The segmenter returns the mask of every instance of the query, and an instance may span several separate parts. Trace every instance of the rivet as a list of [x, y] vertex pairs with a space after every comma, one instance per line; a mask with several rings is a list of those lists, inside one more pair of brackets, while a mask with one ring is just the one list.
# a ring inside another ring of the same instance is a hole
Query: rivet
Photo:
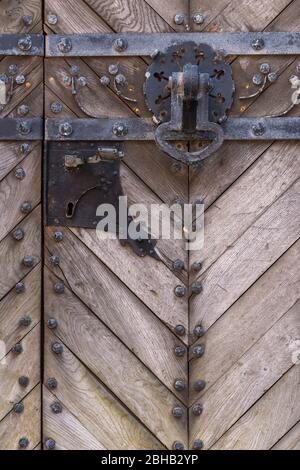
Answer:
[[54, 378], [49, 378], [47, 381], [47, 385], [50, 390], [55, 390], [57, 388], [58, 384], [56, 379]]
[[196, 416], [201, 416], [203, 412], [203, 408], [202, 405], [198, 404], [194, 404], [192, 407], [192, 413]]
[[184, 336], [186, 332], [186, 330], [184, 326], [182, 325], [177, 325], [175, 328], [175, 333], [180, 336]]
[[197, 282], [193, 282], [191, 286], [191, 290], [192, 294], [197, 295], [198, 295], [203, 291], [203, 287], [201, 283]]
[[195, 440], [193, 444], [193, 450], [202, 450], [204, 446], [204, 445], [203, 441], [199, 440]]
[[78, 79], [78, 84], [83, 87], [87, 86], [88, 82], [87, 78], [83, 76], [80, 76]]
[[203, 391], [204, 390], [206, 386], [206, 382], [203, 380], [197, 380], [194, 385], [194, 389], [199, 392]]
[[53, 288], [55, 292], [55, 293], [59, 294], [63, 294], [65, 292], [65, 288], [64, 284], [59, 282], [60, 283], [55, 283], [53, 287]]
[[14, 409], [15, 413], [20, 414], [24, 411], [24, 404], [22, 403], [18, 403], [14, 405]]
[[194, 334], [199, 338], [204, 336], [205, 332], [205, 330], [203, 326], [201, 325], [197, 325], [194, 329]]
[[177, 13], [179, 14], [175, 14], [174, 18], [174, 22], [176, 25], [180, 25], [184, 24], [185, 20], [185, 15], [182, 13]]
[[62, 413], [62, 407], [60, 403], [56, 402], [51, 405], [51, 409], [54, 414], [58, 414]]
[[184, 270], [184, 262], [181, 260], [178, 259], [173, 262], [173, 269], [177, 271], [181, 271]]
[[122, 123], [115, 123], [113, 126], [112, 131], [114, 135], [119, 136], [124, 136], [128, 134], [128, 129], [126, 125]]
[[180, 162], [174, 162], [176, 163], [172, 163], [171, 170], [173, 173], [177, 173], [181, 171], [182, 170], [182, 166]]
[[117, 64], [110, 64], [108, 67], [108, 71], [112, 76], [113, 74], [113, 76], [118, 74], [119, 70], [119, 68]]
[[54, 240], [57, 242], [61, 242], [63, 240], [64, 236], [63, 232], [59, 231], [56, 231], [54, 234]]
[[108, 76], [104, 75], [102, 76], [101, 76], [99, 80], [100, 80], [101, 85], [106, 86], [108, 86], [110, 83], [110, 78]]
[[184, 297], [186, 294], [186, 288], [183, 286], [177, 286], [174, 290], [176, 296], [180, 298]]
[[29, 384], [29, 378], [26, 376], [21, 376], [18, 381], [20, 386], [25, 387], [27, 387]]
[[55, 14], [48, 14], [47, 16], [47, 20], [48, 24], [52, 25], [56, 25], [58, 22], [58, 16]]
[[32, 149], [33, 148], [31, 144], [26, 143], [22, 143], [20, 146], [20, 151], [23, 155], [27, 155]]
[[26, 116], [29, 112], [29, 106], [24, 104], [23, 104], [19, 106], [17, 111], [18, 115], [22, 116]]
[[50, 259], [51, 264], [53, 264], [55, 266], [59, 266], [60, 262], [60, 260], [59, 256], [55, 255], [51, 256]]
[[21, 317], [20, 321], [20, 325], [25, 327], [29, 327], [31, 325], [32, 321], [31, 317], [27, 315], [25, 315]]
[[51, 450], [55, 449], [56, 445], [56, 441], [54, 439], [50, 438], [48, 438], [45, 442], [45, 446], [47, 450]]
[[254, 135], [259, 136], [263, 136], [265, 132], [265, 128], [262, 123], [259, 123], [252, 126], [252, 131]]
[[72, 49], [72, 43], [70, 39], [68, 38], [61, 38], [58, 43], [57, 46], [58, 50], [62, 53], [67, 53], [71, 51]]
[[181, 346], [176, 346], [174, 352], [175, 350], [175, 355], [178, 357], [184, 357], [186, 353], [186, 349], [185, 347], [180, 345]]
[[12, 232], [12, 236], [14, 240], [19, 241], [23, 240], [24, 236], [25, 235], [23, 230], [19, 228], [17, 229]]
[[184, 380], [180, 379], [176, 379], [174, 383], [174, 388], [178, 391], [184, 391], [186, 388], [186, 384]]
[[56, 329], [58, 327], [58, 323], [56, 319], [52, 318], [50, 318], [49, 320], [48, 318], [47, 324], [48, 328], [52, 330]]
[[270, 71], [270, 65], [267, 63], [262, 63], [260, 66], [260, 72], [264, 74], [265, 75], [267, 75]]
[[12, 349], [12, 351], [16, 354], [21, 354], [23, 352], [23, 348], [21, 344], [19, 343], [17, 343]]
[[24, 15], [22, 19], [23, 19], [23, 22], [25, 26], [31, 26], [33, 22], [33, 16], [31, 15]]
[[182, 443], [179, 441], [175, 441], [173, 444], [173, 450], [184, 450], [184, 446], [183, 443]]
[[69, 136], [73, 133], [73, 129], [71, 124], [67, 122], [66, 122], [59, 124], [59, 131], [60, 135], [65, 136]]
[[200, 272], [201, 271], [203, 266], [201, 262], [194, 262], [192, 265], [192, 270], [196, 272]]
[[29, 442], [28, 438], [24, 437], [22, 437], [19, 441], [19, 447], [22, 448], [27, 448], [29, 446]]
[[9, 75], [13, 76], [17, 74], [18, 68], [19, 67], [15, 64], [11, 64], [8, 69], [9, 73]]
[[55, 354], [59, 355], [62, 354], [63, 350], [63, 345], [60, 343], [53, 343], [52, 346], [52, 350]]
[[172, 410], [172, 414], [175, 418], [179, 418], [178, 419], [183, 417], [184, 413], [184, 409], [180, 405], [176, 405]]
[[274, 83], [278, 78], [278, 76], [276, 72], [270, 72], [268, 75], [268, 80], [270, 83]]
[[124, 86], [126, 82], [126, 77], [122, 74], [118, 74], [117, 76], [116, 74], [115, 80], [116, 84], [120, 86]]
[[23, 293], [25, 290], [25, 284], [22, 282], [18, 282], [15, 286], [15, 291], [19, 294]]
[[72, 83], [72, 77], [66, 74], [64, 74], [62, 80], [64, 85], [66, 86], [70, 86]]
[[25, 214], [29, 214], [32, 210], [32, 206], [30, 202], [26, 201], [22, 203], [21, 208], [21, 212]]
[[252, 81], [254, 85], [259, 86], [263, 83], [263, 79], [264, 80], [262, 75], [260, 74], [254, 74], [252, 78]]
[[18, 86], [19, 85], [23, 85], [26, 81], [26, 77], [22, 74], [19, 75], [18, 74], [15, 80]]
[[25, 121], [21, 121], [23, 122], [19, 122], [17, 128], [18, 132], [22, 135], [26, 135], [30, 134], [32, 129], [30, 123]]
[[24, 51], [29, 51], [32, 47], [32, 42], [30, 37], [28, 36], [25, 37], [18, 40], [18, 46], [20, 50], [26, 52]]
[[204, 23], [205, 19], [205, 15], [203, 13], [199, 12], [198, 12], [193, 15], [193, 21], [195, 24], [200, 25]]
[[194, 347], [193, 352], [194, 356], [198, 358], [200, 358], [204, 355], [205, 351], [205, 346], [203, 345], [198, 345]]
[[51, 107], [50, 105], [51, 110], [54, 114], [58, 114], [62, 112], [63, 108], [63, 105], [59, 102], [58, 101], [51, 103]]
[[118, 52], [122, 52], [127, 49], [128, 45], [127, 41], [123, 38], [118, 38], [114, 41], [113, 48]]
[[25, 256], [23, 259], [23, 265], [28, 268], [32, 268], [34, 266], [35, 262], [35, 260], [33, 256]]
[[257, 38], [252, 41], [251, 46], [255, 51], [258, 51], [263, 49], [265, 45], [264, 40], [261, 38]]

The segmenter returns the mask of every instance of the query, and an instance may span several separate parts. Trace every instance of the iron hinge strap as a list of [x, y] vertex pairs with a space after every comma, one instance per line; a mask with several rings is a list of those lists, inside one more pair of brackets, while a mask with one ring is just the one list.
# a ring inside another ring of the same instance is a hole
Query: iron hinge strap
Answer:
[[43, 57], [45, 55], [44, 48], [44, 34], [0, 34], [0, 56], [39, 56]]
[[28, 141], [37, 140], [43, 140], [44, 136], [44, 120], [41, 118], [2, 118], [0, 121], [0, 141], [19, 141], [30, 140]]

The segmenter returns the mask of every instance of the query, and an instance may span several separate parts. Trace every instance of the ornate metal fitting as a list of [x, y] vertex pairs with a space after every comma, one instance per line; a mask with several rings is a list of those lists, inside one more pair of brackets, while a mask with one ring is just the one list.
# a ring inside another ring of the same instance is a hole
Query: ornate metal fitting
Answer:
[[192, 413], [196, 416], [201, 416], [203, 412], [203, 406], [199, 404], [194, 404], [192, 407]]
[[186, 330], [184, 326], [182, 325], [177, 325], [175, 328], [175, 333], [179, 336], [184, 336], [186, 334]]
[[50, 438], [48, 438], [45, 442], [45, 447], [47, 450], [51, 450], [55, 449], [56, 445], [56, 441], [54, 439]]
[[203, 380], [197, 380], [194, 385], [194, 387], [195, 391], [200, 392], [204, 390], [206, 386], [206, 382]]
[[186, 388], [186, 384], [184, 380], [180, 379], [176, 379], [174, 383], [174, 388], [178, 391], [184, 391]]
[[7, 73], [0, 73], [0, 112], [4, 110], [4, 109], [11, 101], [16, 91], [17, 86], [23, 86], [26, 82], [26, 77], [22, 74], [18, 74], [18, 68], [16, 64], [11, 64], [8, 69]]
[[266, 63], [262, 63], [259, 67], [259, 73], [255, 73], [252, 78], [252, 83], [259, 88], [254, 92], [247, 95], [243, 95], [238, 98], [241, 100], [245, 100], [254, 98], [259, 96], [266, 88], [268, 84], [272, 84], [273, 83], [277, 80], [278, 76], [276, 72], [272, 72], [270, 64]]
[[187, 291], [186, 287], [182, 286], [177, 286], [174, 291], [176, 296], [177, 297], [181, 298], [185, 296]]
[[20, 414], [24, 411], [24, 404], [22, 403], [18, 403], [14, 405], [14, 409], [15, 413]]
[[23, 352], [23, 348], [21, 344], [19, 343], [17, 343], [12, 349], [12, 351], [16, 354], [21, 354]]
[[56, 402], [51, 405], [51, 409], [54, 414], [58, 414], [62, 413], [62, 407], [60, 403]]
[[29, 442], [28, 438], [24, 437], [22, 437], [19, 441], [19, 448], [27, 448], [29, 446]]
[[21, 376], [18, 381], [20, 386], [25, 387], [27, 387], [28, 386], [30, 381], [28, 377], [26, 376]]
[[47, 381], [47, 387], [51, 390], [55, 390], [57, 388], [58, 384], [56, 379], [54, 378], [49, 378]]
[[20, 325], [25, 327], [29, 327], [31, 325], [32, 321], [31, 317], [27, 315], [25, 315], [21, 317], [20, 321]]
[[61, 343], [57, 343], [57, 342], [52, 344], [52, 350], [55, 354], [59, 355], [63, 353], [63, 345]]
[[175, 418], [179, 419], [183, 417], [184, 415], [184, 410], [182, 406], [178, 405], [177, 405], [173, 408], [172, 413], [172, 414]]
[[195, 336], [199, 338], [205, 335], [205, 330], [203, 326], [201, 325], [197, 325], [194, 330], [194, 332]]
[[176, 346], [174, 351], [176, 356], [179, 357], [184, 357], [186, 353], [186, 349], [185, 347], [180, 345], [181, 346]]

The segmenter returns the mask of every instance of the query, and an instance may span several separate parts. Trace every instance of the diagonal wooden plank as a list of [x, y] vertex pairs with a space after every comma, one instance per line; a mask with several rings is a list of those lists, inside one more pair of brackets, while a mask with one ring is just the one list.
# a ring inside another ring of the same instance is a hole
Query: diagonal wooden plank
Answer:
[[204, 411], [201, 417], [197, 418], [190, 412], [190, 431], [191, 443], [196, 439], [203, 439], [206, 448], [211, 447], [271, 386], [289, 369], [293, 366], [293, 360], [290, 348], [292, 343], [299, 338], [300, 325], [299, 302], [266, 333], [238, 362], [235, 366], [210, 388], [202, 398]]
[[293, 427], [300, 418], [300, 410], [298, 405], [300, 397], [300, 368], [295, 366], [290, 370], [243, 416], [212, 448], [212, 450], [263, 450], [268, 449], [274, 445], [280, 438], [284, 434]]
[[[18, 142], [0, 142], [0, 156], [1, 154], [0, 163], [0, 180], [4, 179], [13, 169], [23, 161], [24, 157], [21, 152], [20, 148], [21, 144]], [[36, 154], [37, 159], [40, 152], [41, 148], [40, 143], [34, 142], [33, 141], [31, 153], [32, 151]]]
[[300, 422], [298, 422], [277, 444], [271, 449], [273, 450], [300, 450]]
[[[51, 334], [46, 333], [45, 363], [48, 377], [55, 377], [58, 385], [55, 391], [55, 395], [80, 423], [92, 434], [94, 438], [108, 449], [154, 449], [160, 449], [164, 446], [120, 403], [71, 352], [64, 344], [64, 355], [59, 358], [49, 352], [51, 345], [57, 338]], [[61, 437], [56, 441], [59, 446], [66, 446], [66, 438], [63, 432]]]

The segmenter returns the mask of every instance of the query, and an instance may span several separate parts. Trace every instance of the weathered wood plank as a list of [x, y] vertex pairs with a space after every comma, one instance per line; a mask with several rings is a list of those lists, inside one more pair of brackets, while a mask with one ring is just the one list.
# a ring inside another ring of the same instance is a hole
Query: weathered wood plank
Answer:
[[[92, 435], [108, 449], [161, 449], [162, 445], [126, 408], [105, 388], [71, 352], [64, 344], [64, 355], [59, 358], [49, 352], [51, 345], [57, 338], [51, 334], [46, 333], [45, 364], [46, 379], [50, 377], [55, 377], [58, 384], [55, 395]], [[64, 440], [58, 439], [58, 445], [61, 446]]]
[[300, 233], [299, 193], [300, 185], [299, 179], [259, 218], [252, 225], [233, 245], [228, 247], [226, 251], [200, 279], [204, 288], [202, 294], [193, 298], [190, 303], [190, 318], [192, 330], [200, 321], [207, 329], [279, 258], [298, 238]]
[[300, 422], [298, 422], [277, 444], [271, 449], [273, 450], [300, 450]]
[[[41, 0], [22, 0], [22, 3], [18, 0], [1, 0], [0, 17], [0, 33], [12, 34], [13, 33], [20, 33], [32, 31], [33, 32], [42, 32], [41, 15], [41, 11], [42, 5]], [[28, 15], [32, 16], [32, 23], [28, 28], [24, 23], [22, 17]]]
[[[50, 317], [54, 313], [59, 325], [55, 333], [71, 350], [130, 410], [134, 414], [152, 431], [163, 444], [170, 448], [175, 440], [186, 438], [186, 415], [179, 420], [172, 416], [172, 408], [178, 404], [178, 400], [142, 363], [132, 352], [128, 349], [83, 305], [66, 289], [62, 303], [60, 295], [57, 301], [54, 296], [48, 295], [46, 307], [46, 315]], [[152, 340], [148, 340], [151, 347], [147, 348], [147, 341], [144, 346], [151, 354]], [[46, 292], [51, 288], [51, 280], [49, 284], [46, 277]], [[159, 354], [163, 355], [163, 350], [155, 350], [156, 360]], [[134, 325], [123, 311], [127, 324]], [[162, 357], [161, 362], [165, 367], [170, 366]], [[115, 290], [121, 299], [122, 294], [119, 290]], [[112, 311], [109, 311], [110, 317], [114, 317]], [[142, 335], [144, 330], [142, 328], [138, 334]], [[101, 442], [106, 445], [102, 438]], [[114, 325], [110, 324], [110, 329]], [[65, 271], [65, 267], [61, 268]]]
[[242, 358], [203, 395], [202, 400], [204, 411], [200, 419], [190, 414], [190, 429], [191, 443], [196, 439], [202, 439], [205, 444], [205, 448], [209, 448], [246, 412], [287, 370], [293, 366], [293, 361], [290, 348], [292, 343], [296, 341], [299, 336], [300, 327], [299, 302], [294, 306], [250, 349], [246, 352]]
[[212, 450], [263, 450], [270, 449], [280, 438], [284, 434], [300, 419], [300, 411], [299, 407], [300, 393], [300, 368], [295, 366], [287, 373], [223, 436], [212, 448]]
[[[189, 0], [169, 0], [162, 2], [159, 0], [144, 0], [147, 4], [169, 24], [169, 26], [177, 32], [182, 32], [186, 31], [189, 26], [189, 14], [190, 16], [189, 7]], [[175, 24], [174, 19], [175, 14], [182, 14], [185, 16], [185, 20], [183, 24], [179, 25]]]
[[[20, 151], [20, 143], [16, 142], [0, 142], [0, 181], [6, 177], [13, 169], [23, 161], [23, 157]], [[40, 143], [34, 142], [32, 143], [33, 147], [32, 152], [39, 154], [41, 149]]]
[[32, 450], [40, 443], [40, 393], [40, 386], [36, 386], [34, 390], [24, 399], [24, 411], [21, 413], [16, 413], [12, 410], [0, 423], [0, 450], [19, 450], [19, 440], [25, 436], [29, 441], [29, 446], [24, 450]]

